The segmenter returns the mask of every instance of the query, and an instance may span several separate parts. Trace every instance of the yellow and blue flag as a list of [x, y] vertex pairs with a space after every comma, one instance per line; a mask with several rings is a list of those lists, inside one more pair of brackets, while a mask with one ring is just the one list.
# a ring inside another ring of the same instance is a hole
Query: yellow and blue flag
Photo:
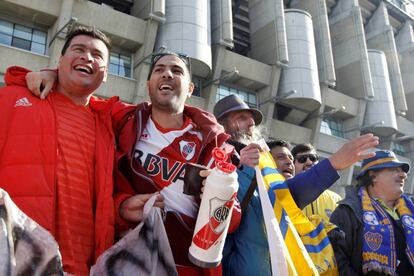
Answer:
[[[307, 218], [297, 206], [285, 182], [284, 178], [278, 171], [276, 165], [264, 140], [258, 141], [263, 149], [268, 149], [260, 153], [259, 164], [256, 169], [256, 176], [258, 181], [259, 189], [267, 190], [267, 199], [260, 194], [265, 221], [273, 218], [265, 214], [269, 213], [267, 201], [270, 201], [270, 205], [272, 209], [273, 216], [276, 220], [282, 237], [282, 242], [287, 250], [284, 252], [289, 275], [338, 275], [338, 272], [332, 247], [327, 236], [326, 230], [322, 221], [316, 217], [312, 217], [311, 221]], [[271, 262], [275, 258], [281, 258], [272, 255], [271, 251]], [[268, 235], [271, 230], [266, 228]], [[269, 248], [276, 245], [269, 244]]]

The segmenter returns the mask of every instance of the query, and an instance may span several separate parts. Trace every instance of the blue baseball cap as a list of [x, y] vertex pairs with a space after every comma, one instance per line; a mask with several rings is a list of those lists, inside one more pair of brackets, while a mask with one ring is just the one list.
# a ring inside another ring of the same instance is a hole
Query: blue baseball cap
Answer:
[[358, 179], [364, 175], [367, 171], [372, 170], [377, 170], [385, 168], [390, 168], [401, 167], [404, 172], [408, 173], [410, 169], [410, 165], [408, 163], [400, 162], [396, 156], [394, 152], [390, 151], [382, 150], [375, 152], [376, 156], [366, 159], [362, 160], [361, 171], [356, 177], [356, 179]]

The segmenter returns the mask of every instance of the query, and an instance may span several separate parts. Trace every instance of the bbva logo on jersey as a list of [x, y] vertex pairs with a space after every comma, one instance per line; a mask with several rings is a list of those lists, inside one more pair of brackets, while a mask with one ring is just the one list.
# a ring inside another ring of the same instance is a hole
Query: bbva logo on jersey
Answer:
[[194, 142], [183, 141], [185, 140], [179, 142], [181, 154], [185, 160], [189, 161], [190, 160], [193, 158], [196, 150], [196, 143]]

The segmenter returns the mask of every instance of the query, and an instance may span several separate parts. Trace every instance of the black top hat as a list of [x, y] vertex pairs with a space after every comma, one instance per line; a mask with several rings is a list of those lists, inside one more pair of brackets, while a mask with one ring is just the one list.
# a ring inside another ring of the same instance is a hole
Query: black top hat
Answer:
[[227, 114], [234, 111], [250, 111], [253, 115], [254, 120], [256, 125], [258, 125], [262, 122], [263, 116], [262, 112], [259, 110], [254, 108], [250, 108], [240, 97], [234, 94], [227, 96], [218, 101], [215, 106], [213, 112], [218, 121], [219, 121]]

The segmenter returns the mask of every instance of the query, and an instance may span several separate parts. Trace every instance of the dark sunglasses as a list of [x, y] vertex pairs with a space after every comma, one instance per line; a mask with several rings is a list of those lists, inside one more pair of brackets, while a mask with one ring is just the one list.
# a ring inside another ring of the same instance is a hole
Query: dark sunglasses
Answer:
[[299, 163], [303, 163], [302, 164], [306, 162], [309, 157], [309, 159], [311, 162], [315, 162], [319, 160], [319, 156], [316, 154], [302, 154], [304, 155], [300, 155], [296, 157], [295, 156], [295, 161], [296, 159]]
[[190, 58], [188, 55], [180, 53], [172, 52], [167, 52], [169, 51], [165, 52], [162, 52], [153, 54], [151, 57], [151, 63], [148, 79], [149, 80], [152, 74], [153, 69], [155, 65], [162, 57], [166, 56], [171, 55], [175, 56], [179, 58], [183, 61], [189, 71], [190, 79], [192, 74], [191, 67], [191, 63]]

